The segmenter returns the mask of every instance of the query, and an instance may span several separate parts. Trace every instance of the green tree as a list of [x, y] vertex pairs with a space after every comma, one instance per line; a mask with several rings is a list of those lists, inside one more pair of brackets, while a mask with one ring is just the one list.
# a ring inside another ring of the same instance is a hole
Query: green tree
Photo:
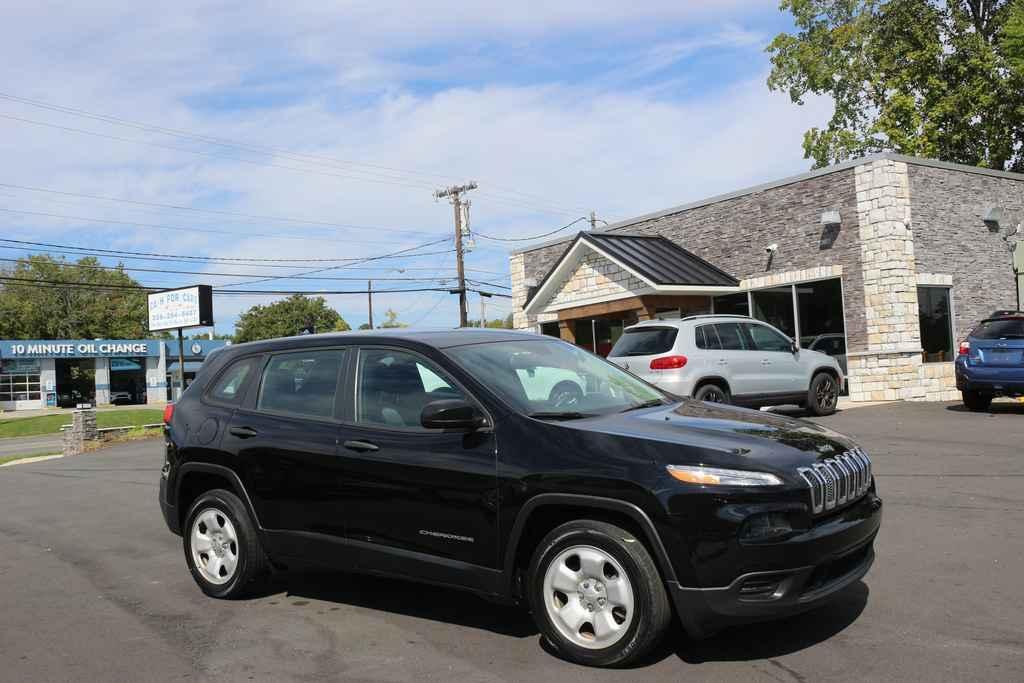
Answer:
[[1002, 39], [1002, 47], [1010, 67], [1018, 77], [1024, 77], [1024, 0], [1014, 0], [1011, 4]]
[[268, 305], [255, 305], [242, 314], [237, 321], [235, 339], [238, 343], [271, 338], [296, 335], [312, 324], [316, 332], [339, 331], [348, 331], [350, 327], [338, 312], [328, 306], [325, 299], [321, 297], [308, 297], [301, 295], [293, 295], [287, 298]]
[[834, 102], [834, 113], [824, 128], [815, 127], [804, 133], [804, 154], [818, 167], [870, 153], [886, 150], [1003, 170], [1024, 171], [1024, 75], [1010, 68], [1007, 46], [1004, 36], [1012, 0], [781, 0], [780, 9], [792, 13], [797, 31], [779, 34], [767, 48], [773, 67], [767, 83], [772, 90], [786, 90], [794, 102], [801, 105], [808, 94], [829, 96]]
[[[513, 316], [510, 312], [506, 318], [502, 319], [488, 319], [485, 324], [485, 328], [496, 329], [513, 329]], [[468, 327], [480, 327], [480, 319], [468, 321]]]
[[[141, 338], [147, 336], [148, 316], [145, 292], [121, 287], [140, 287], [139, 283], [126, 274], [120, 265], [112, 269], [103, 268], [97, 259], [87, 256], [73, 263], [46, 255], [34, 255], [19, 260], [14, 266], [0, 270], [3, 278], [15, 278], [0, 281], [0, 338], [47, 338], [58, 339], [81, 338]], [[69, 284], [65, 286], [53, 283], [85, 283], [90, 285], [111, 287], [106, 289]]]
[[397, 320], [398, 313], [389, 308], [385, 314], [386, 320], [380, 327], [386, 329], [408, 327], [408, 325]]

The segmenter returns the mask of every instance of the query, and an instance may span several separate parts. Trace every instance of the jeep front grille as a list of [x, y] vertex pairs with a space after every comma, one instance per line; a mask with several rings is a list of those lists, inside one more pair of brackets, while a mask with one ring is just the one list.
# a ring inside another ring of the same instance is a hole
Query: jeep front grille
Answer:
[[852, 502], [868, 491], [872, 480], [870, 460], [862, 448], [857, 447], [838, 456], [823, 460], [810, 467], [798, 468], [798, 472], [807, 484], [810, 490], [812, 509], [814, 514], [832, 510], [847, 503]]

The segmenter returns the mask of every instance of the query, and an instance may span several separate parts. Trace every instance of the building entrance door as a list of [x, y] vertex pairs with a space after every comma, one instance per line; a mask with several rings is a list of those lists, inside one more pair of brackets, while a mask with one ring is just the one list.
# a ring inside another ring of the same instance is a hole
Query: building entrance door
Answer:
[[85, 359], [55, 359], [56, 386], [58, 407], [74, 407], [80, 403], [86, 403], [95, 404], [95, 359], [87, 358]]

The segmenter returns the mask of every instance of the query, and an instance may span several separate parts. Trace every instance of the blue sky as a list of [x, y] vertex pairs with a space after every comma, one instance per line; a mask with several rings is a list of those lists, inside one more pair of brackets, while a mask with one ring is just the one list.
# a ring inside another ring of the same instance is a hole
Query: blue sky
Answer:
[[[516, 238], [547, 232], [593, 210], [610, 222], [808, 169], [799, 146], [805, 129], [826, 120], [830, 105], [817, 99], [800, 108], [763, 84], [769, 68], [763, 46], [790, 23], [774, 1], [660, 2], [461, 3], [440, 1], [428, 4], [413, 2], [182, 3], [142, 10], [130, 3], [45, 4], [6, 10], [0, 36], [0, 237], [99, 248], [240, 259], [296, 259], [293, 270], [252, 263], [191, 265], [125, 259], [129, 267], [204, 271], [204, 276], [133, 272], [145, 284], [174, 287], [200, 281], [220, 285], [324, 267], [317, 259], [370, 257], [449, 236], [452, 208], [431, 198], [431, 189], [475, 178], [481, 188], [470, 195], [472, 227], [483, 234]], [[318, 277], [431, 277], [424, 282], [379, 280], [375, 289], [435, 286], [455, 272], [450, 253], [391, 260], [319, 273]], [[404, 322], [445, 328], [458, 322], [455, 297], [437, 293], [376, 295], [375, 311], [395, 308]], [[476, 280], [507, 285], [509, 244], [479, 238], [466, 262]], [[279, 280], [237, 288], [363, 289], [363, 280]], [[214, 305], [219, 329], [230, 330], [240, 310], [273, 297], [218, 297]], [[365, 295], [334, 295], [328, 299], [354, 327], [366, 320]], [[488, 317], [508, 314], [508, 300], [490, 299]], [[0, 258], [14, 258], [27, 252], [2, 247]], [[242, 147], [218, 144], [213, 138], [242, 142]], [[188, 132], [172, 136], [153, 127]], [[43, 107], [6, 96], [56, 105]]]

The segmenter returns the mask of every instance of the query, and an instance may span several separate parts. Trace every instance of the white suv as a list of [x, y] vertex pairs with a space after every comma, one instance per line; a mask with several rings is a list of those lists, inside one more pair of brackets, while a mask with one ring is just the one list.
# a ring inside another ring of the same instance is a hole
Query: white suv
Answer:
[[733, 315], [700, 315], [674, 320], [655, 320], [642, 322], [626, 329], [609, 354], [608, 359], [639, 377], [672, 393], [705, 401], [731, 403], [753, 407], [772, 405], [795, 404], [805, 407], [816, 415], [827, 415], [835, 411], [839, 393], [845, 382], [843, 371], [834, 358], [820, 352], [798, 348], [791, 339], [772, 326], [749, 317]]

